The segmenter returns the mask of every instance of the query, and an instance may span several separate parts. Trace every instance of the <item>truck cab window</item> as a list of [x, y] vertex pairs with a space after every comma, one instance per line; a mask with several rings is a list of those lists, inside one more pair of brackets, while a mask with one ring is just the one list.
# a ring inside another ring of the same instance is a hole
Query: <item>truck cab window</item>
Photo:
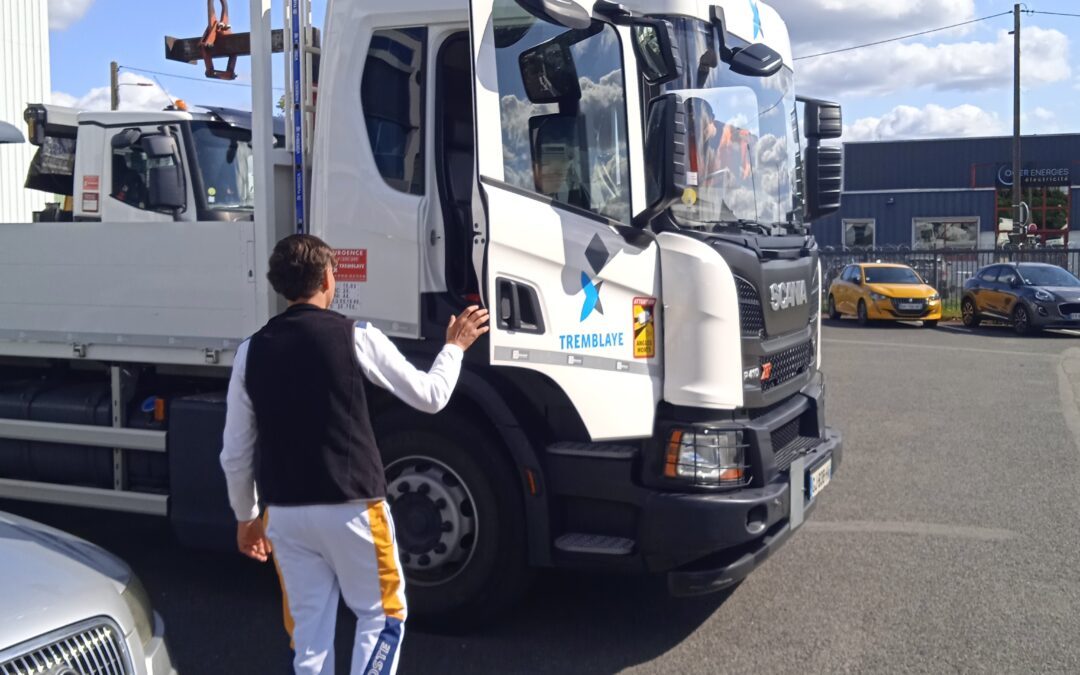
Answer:
[[148, 205], [149, 197], [149, 173], [152, 166], [173, 163], [172, 158], [150, 158], [140, 143], [137, 142], [126, 148], [114, 148], [112, 152], [112, 164], [111, 195], [114, 199], [139, 209], [151, 210]]
[[206, 207], [211, 210], [253, 210], [255, 206], [254, 185], [254, 162], [250, 130], [234, 128], [228, 125], [202, 122], [192, 122], [192, 135], [197, 163], [201, 177]]
[[570, 31], [527, 15], [513, 0], [501, 0], [496, 3], [496, 27], [498, 89], [500, 97], [505, 182], [563, 203], [627, 223], [631, 214], [624, 76], [620, 40], [614, 27], [596, 21], [587, 29]]
[[425, 171], [423, 148], [423, 67], [427, 36], [427, 28], [402, 28], [376, 31], [372, 37], [361, 83], [362, 106], [372, 151], [380, 173], [390, 186], [400, 191], [417, 195], [423, 194]]

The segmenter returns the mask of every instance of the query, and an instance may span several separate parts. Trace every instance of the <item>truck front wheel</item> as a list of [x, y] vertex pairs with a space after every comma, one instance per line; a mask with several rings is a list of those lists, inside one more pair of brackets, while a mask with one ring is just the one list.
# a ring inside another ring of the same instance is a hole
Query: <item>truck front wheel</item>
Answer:
[[391, 507], [401, 563], [405, 570], [410, 620], [439, 630], [461, 632], [495, 616], [522, 595], [528, 584], [525, 525], [518, 482], [497, 447], [465, 421], [454, 423], [442, 416], [426, 419], [409, 414], [387, 416], [379, 420], [377, 435], [387, 474], [387, 498]]

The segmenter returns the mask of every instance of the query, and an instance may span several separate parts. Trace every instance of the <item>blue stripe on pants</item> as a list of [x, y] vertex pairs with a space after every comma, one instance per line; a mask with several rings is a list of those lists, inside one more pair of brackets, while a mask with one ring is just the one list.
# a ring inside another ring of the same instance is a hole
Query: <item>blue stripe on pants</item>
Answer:
[[389, 672], [393, 665], [401, 639], [403, 621], [388, 616], [384, 627], [380, 634], [364, 671], [365, 675], [380, 675], [385, 672]]

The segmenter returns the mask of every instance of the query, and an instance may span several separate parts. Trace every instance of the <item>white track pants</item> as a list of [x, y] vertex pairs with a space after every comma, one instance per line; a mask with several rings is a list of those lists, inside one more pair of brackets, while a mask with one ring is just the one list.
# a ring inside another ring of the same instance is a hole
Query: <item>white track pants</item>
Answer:
[[290, 631], [295, 651], [294, 669], [298, 675], [334, 674], [334, 639], [339, 593], [357, 617], [357, 624], [351, 673], [355, 675], [391, 675], [396, 672], [406, 616], [404, 578], [399, 561], [390, 509], [383, 500], [362, 503], [267, 508], [267, 529], [285, 596], [286, 626]]

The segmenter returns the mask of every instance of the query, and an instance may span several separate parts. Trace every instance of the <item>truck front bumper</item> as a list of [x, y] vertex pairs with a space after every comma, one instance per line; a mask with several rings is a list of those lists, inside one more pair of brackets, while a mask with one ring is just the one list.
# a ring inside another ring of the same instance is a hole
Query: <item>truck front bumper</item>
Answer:
[[689, 558], [695, 560], [667, 572], [669, 589], [673, 595], [695, 595], [719, 591], [738, 583], [760, 565], [787, 540], [816, 505], [817, 499], [809, 499], [807, 493], [808, 476], [830, 461], [834, 473], [842, 461], [842, 439], [838, 432], [828, 429], [823, 440], [766, 487], [742, 490], [728, 494], [686, 494], [652, 493], [643, 511], [642, 536], [639, 545], [649, 568], [665, 569], [672, 561]]

